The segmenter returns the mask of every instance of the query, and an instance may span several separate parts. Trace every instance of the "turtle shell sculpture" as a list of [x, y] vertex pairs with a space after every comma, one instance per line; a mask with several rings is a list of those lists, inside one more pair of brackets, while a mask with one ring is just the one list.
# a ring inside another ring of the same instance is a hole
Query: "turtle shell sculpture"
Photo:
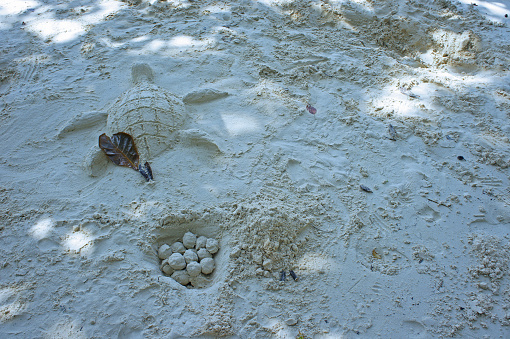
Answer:
[[159, 87], [153, 83], [153, 70], [146, 64], [137, 64], [132, 67], [132, 75], [134, 86], [121, 95], [107, 110], [107, 129], [110, 134], [124, 132], [133, 136], [141, 159], [148, 161], [176, 143], [176, 133], [183, 127], [185, 120], [185, 108], [181, 100], [175, 95]]
[[[198, 146], [205, 147], [214, 153], [221, 152], [215, 140], [206, 133], [196, 129], [182, 130], [188, 118], [183, 100], [188, 104], [195, 104], [207, 102], [225, 97], [228, 93], [211, 89], [198, 90], [188, 94], [182, 100], [171, 92], [165, 90], [154, 84], [154, 73], [149, 65], [143, 63], [132, 65], [132, 76], [133, 86], [117, 98], [106, 110], [82, 113], [68, 121], [58, 133], [57, 137], [62, 138], [71, 133], [106, 123], [106, 134], [112, 136], [118, 133], [127, 133], [133, 137], [140, 159], [140, 163], [151, 161], [159, 154], [175, 145], [179, 141], [184, 141], [186, 145], [194, 147]], [[84, 162], [84, 168], [90, 176], [96, 177], [104, 173], [108, 162], [103, 152], [95, 145], [88, 153]], [[149, 170], [146, 166], [144, 170]]]

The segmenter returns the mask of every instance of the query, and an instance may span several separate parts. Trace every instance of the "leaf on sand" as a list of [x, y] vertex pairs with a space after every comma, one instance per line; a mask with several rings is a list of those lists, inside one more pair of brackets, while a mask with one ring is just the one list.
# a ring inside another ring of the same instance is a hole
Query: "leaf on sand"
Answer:
[[138, 171], [139, 155], [133, 139], [129, 134], [122, 132], [114, 134], [110, 139], [106, 134], [102, 134], [99, 138], [99, 146], [110, 159], [114, 163], [117, 165], [129, 167], [137, 171]]
[[382, 259], [382, 256], [381, 255], [377, 253], [375, 249], [373, 249], [372, 254], [373, 257], [377, 259]]

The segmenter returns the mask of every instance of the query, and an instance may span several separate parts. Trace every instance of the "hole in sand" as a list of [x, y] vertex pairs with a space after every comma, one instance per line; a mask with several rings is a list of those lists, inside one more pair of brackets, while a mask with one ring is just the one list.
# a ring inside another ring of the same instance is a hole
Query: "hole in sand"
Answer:
[[186, 287], [191, 288], [204, 288], [209, 287], [217, 282], [222, 281], [223, 271], [225, 270], [227, 253], [223, 247], [226, 243], [226, 240], [221, 238], [218, 228], [214, 222], [210, 223], [203, 220], [199, 221], [181, 222], [169, 217], [163, 221], [163, 225], [159, 230], [156, 242], [153, 246], [154, 253], [157, 260], [159, 270], [162, 275], [169, 277]]

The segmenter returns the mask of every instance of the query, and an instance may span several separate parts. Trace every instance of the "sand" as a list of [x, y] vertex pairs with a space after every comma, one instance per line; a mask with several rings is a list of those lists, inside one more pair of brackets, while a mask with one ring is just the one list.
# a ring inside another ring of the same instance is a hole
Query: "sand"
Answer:
[[[7, 0], [0, 3], [0, 99], [0, 165], [0, 337], [5, 338], [248, 338], [434, 338], [449, 337], [504, 338], [510, 336], [510, 183], [510, 58], [509, 29], [510, 1], [369, 1], [191, 1], [105, 0], [71, 1], [41, 0], [25, 1]], [[156, 91], [169, 92], [179, 100], [180, 121], [167, 136], [168, 144], [151, 155], [151, 144], [144, 146], [156, 180], [148, 183], [137, 171], [111, 163], [98, 148], [98, 136], [109, 131], [117, 100], [137, 86], [131, 68], [142, 63], [153, 71], [146, 79]], [[180, 240], [186, 232], [219, 240], [220, 250], [215, 255], [215, 270], [197, 287], [181, 285], [160, 270], [159, 246]]]

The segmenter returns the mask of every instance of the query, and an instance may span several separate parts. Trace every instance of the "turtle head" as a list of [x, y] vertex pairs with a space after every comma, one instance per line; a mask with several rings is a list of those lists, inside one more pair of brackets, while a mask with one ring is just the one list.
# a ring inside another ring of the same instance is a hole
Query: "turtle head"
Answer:
[[139, 63], [141, 64], [134, 64], [132, 67], [132, 79], [134, 84], [137, 84], [143, 82], [147, 82], [152, 83], [154, 80], [154, 73], [152, 69], [148, 64], [144, 63]]

